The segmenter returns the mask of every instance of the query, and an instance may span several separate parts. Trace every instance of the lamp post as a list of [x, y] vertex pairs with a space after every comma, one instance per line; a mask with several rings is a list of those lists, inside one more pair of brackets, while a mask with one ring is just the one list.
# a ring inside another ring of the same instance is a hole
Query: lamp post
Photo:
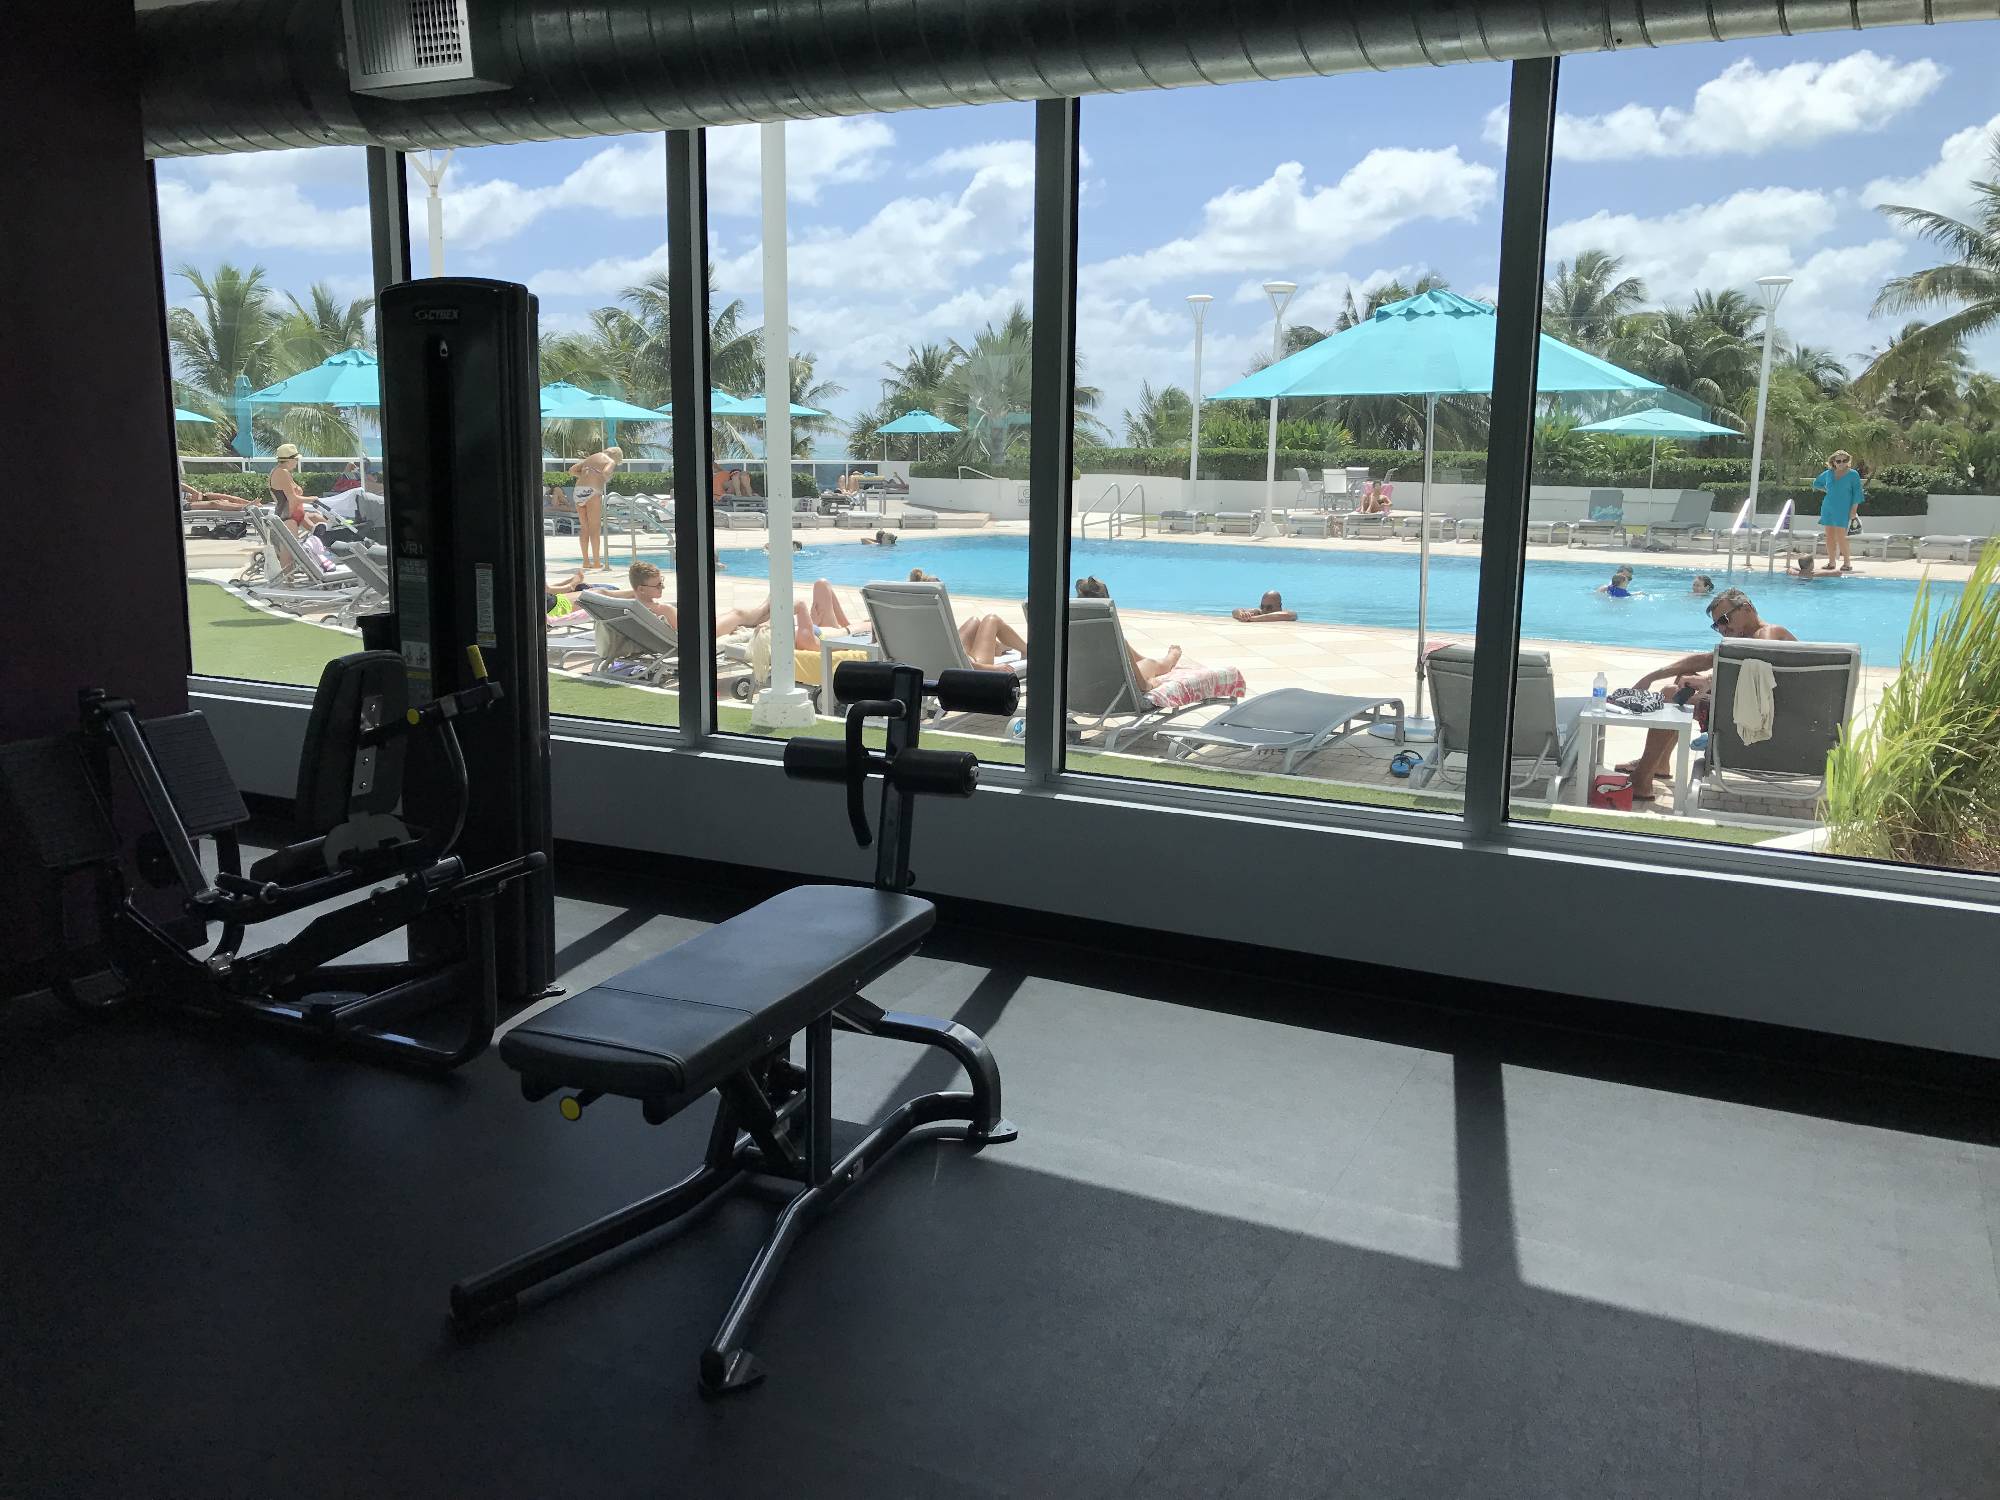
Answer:
[[1188, 508], [1198, 513], [1198, 465], [1200, 430], [1203, 330], [1207, 306], [1214, 300], [1210, 294], [1189, 294], [1187, 300], [1194, 320], [1194, 369], [1191, 396], [1191, 432], [1188, 497]]
[[[1256, 539], [1267, 539], [1280, 535], [1272, 515], [1274, 498], [1278, 415], [1278, 398], [1273, 396], [1270, 402], [1267, 441], [1267, 473], [1263, 515], [1255, 533]], [[1274, 310], [1273, 346], [1272, 361], [1275, 365], [1282, 357], [1283, 314], [1298, 287], [1294, 282], [1274, 280], [1263, 283], [1263, 289], [1271, 300]]]
[[1767, 276], [1757, 280], [1765, 311], [1761, 358], [1753, 436], [1748, 504], [1750, 516], [1754, 518], [1759, 487], [1766, 409], [1777, 309], [1785, 290], [1793, 282], [1790, 276]]
[[428, 150], [421, 159], [412, 154], [406, 160], [427, 185], [428, 240], [429, 276], [435, 278], [444, 276], [443, 218], [440, 186], [455, 148], [445, 150], [441, 157]]

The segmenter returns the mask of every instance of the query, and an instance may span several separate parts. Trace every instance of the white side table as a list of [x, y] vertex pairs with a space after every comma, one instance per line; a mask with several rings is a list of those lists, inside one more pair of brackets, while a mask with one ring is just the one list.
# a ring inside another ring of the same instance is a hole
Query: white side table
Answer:
[[1605, 728], [1610, 727], [1672, 730], [1676, 735], [1673, 783], [1673, 809], [1677, 814], [1690, 811], [1691, 741], [1698, 726], [1689, 708], [1669, 704], [1653, 714], [1635, 714], [1608, 706], [1584, 709], [1579, 721], [1588, 737], [1584, 774], [1580, 779], [1580, 800], [1587, 803], [1590, 784], [1600, 769]]
[[872, 661], [882, 659], [881, 649], [872, 637], [848, 636], [827, 632], [819, 635], [819, 647], [821, 662], [821, 679], [819, 712], [826, 716], [836, 716], [836, 700], [833, 694], [834, 658], [836, 652], [865, 650]]

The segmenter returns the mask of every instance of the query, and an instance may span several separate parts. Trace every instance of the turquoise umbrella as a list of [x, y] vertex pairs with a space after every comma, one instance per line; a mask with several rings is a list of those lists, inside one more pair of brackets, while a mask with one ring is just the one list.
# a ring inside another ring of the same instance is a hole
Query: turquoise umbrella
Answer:
[[[747, 404], [740, 398], [718, 388], [711, 388], [710, 393], [711, 416], [748, 415]], [[673, 407], [671, 402], [658, 409], [660, 415], [671, 416]], [[760, 416], [763, 410], [760, 399], [755, 412]]]
[[[1210, 395], [1207, 399], [1264, 399], [1306, 396], [1422, 395], [1427, 399], [1420, 525], [1417, 704], [1421, 717], [1426, 643], [1430, 492], [1436, 403], [1440, 395], [1491, 393], [1493, 383], [1497, 321], [1494, 308], [1443, 289], [1383, 305], [1369, 318]], [[1536, 389], [1541, 392], [1664, 390], [1656, 383], [1542, 334], [1537, 358]]]
[[1646, 436], [1652, 438], [1648, 490], [1654, 489], [1653, 479], [1657, 464], [1657, 443], [1663, 437], [1744, 436], [1736, 429], [1712, 423], [1678, 412], [1658, 407], [1651, 406], [1578, 427], [1576, 431], [1613, 435]]
[[176, 423], [193, 423], [209, 425], [215, 425], [213, 418], [176, 407], [174, 407], [174, 419]]
[[[763, 417], [766, 413], [765, 397], [760, 394], [749, 398], [732, 399], [732, 405], [725, 414], [723, 407], [712, 404], [712, 410], [719, 414]], [[791, 402], [789, 410], [792, 417], [825, 417], [826, 412]]]
[[658, 422], [660, 413], [611, 396], [589, 391], [568, 382], [556, 382], [539, 389], [540, 415], [545, 420], [596, 420], [605, 423], [605, 440], [608, 447], [616, 444], [616, 423], [621, 420]]
[[235, 379], [230, 402], [235, 431], [232, 446], [239, 455], [246, 457], [256, 456], [256, 442], [254, 433], [251, 400], [252, 393], [247, 377], [239, 374]]
[[255, 405], [322, 405], [343, 408], [375, 408], [380, 406], [380, 374], [376, 357], [364, 350], [350, 349], [335, 353], [320, 364], [250, 394], [247, 399]]
[[915, 410], [877, 428], [878, 434], [926, 434], [957, 433], [963, 430], [925, 410]]

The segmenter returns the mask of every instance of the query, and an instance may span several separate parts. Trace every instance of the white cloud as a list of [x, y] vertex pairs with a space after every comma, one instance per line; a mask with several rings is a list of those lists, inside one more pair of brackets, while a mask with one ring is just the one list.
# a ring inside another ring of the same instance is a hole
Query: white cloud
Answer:
[[[363, 152], [350, 148], [251, 153], [187, 159], [159, 165], [157, 184], [161, 237], [170, 263], [198, 249], [296, 249], [367, 258], [371, 246]], [[350, 201], [328, 208], [307, 195], [305, 188], [342, 188]]]
[[[785, 140], [787, 197], [793, 201], [816, 205], [824, 188], [866, 181], [880, 175], [896, 135], [890, 125], [875, 117], [838, 117], [788, 123]], [[709, 211], [741, 215], [757, 213], [760, 201], [760, 161], [759, 126], [747, 125], [711, 130], [707, 135]]]
[[[1803, 145], [1841, 135], [1876, 132], [1929, 97], [1942, 81], [1945, 69], [1925, 57], [1904, 63], [1864, 49], [1831, 62], [1803, 61], [1765, 71], [1749, 58], [1740, 59], [1697, 89], [1691, 109], [1631, 103], [1601, 115], [1558, 115], [1554, 152], [1558, 159], [1592, 161], [1755, 154], [1778, 147]], [[1486, 140], [1504, 145], [1507, 114], [1503, 106], [1485, 116]]]
[[2000, 113], [1983, 123], [1955, 132], [1942, 143], [1937, 160], [1913, 176], [1905, 178], [1882, 177], [1869, 182], [1860, 195], [1865, 204], [1893, 203], [1926, 208], [1961, 219], [1971, 218], [1978, 202], [1972, 183], [1993, 177], [1990, 143], [2000, 128]]
[[1332, 266], [1350, 249], [1382, 238], [1404, 225], [1421, 219], [1470, 221], [1496, 196], [1497, 172], [1487, 165], [1465, 162], [1455, 146], [1444, 150], [1373, 149], [1332, 185], [1308, 188], [1300, 162], [1282, 162], [1261, 184], [1228, 190], [1206, 202], [1198, 231], [1145, 251], [1100, 261], [1081, 272], [1085, 280], [1115, 286], [1144, 286], [1205, 275], [1298, 273]]

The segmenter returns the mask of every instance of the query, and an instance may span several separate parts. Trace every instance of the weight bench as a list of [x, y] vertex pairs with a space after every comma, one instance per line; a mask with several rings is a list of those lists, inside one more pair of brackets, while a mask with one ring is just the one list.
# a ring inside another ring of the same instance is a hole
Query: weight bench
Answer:
[[[862, 799], [868, 776], [883, 777], [876, 884], [872, 887], [805, 886], [788, 891], [522, 1023], [504, 1036], [499, 1049], [531, 1102], [566, 1089], [560, 1112], [572, 1121], [603, 1095], [636, 1099], [648, 1124], [661, 1124], [712, 1091], [719, 1097], [701, 1165], [680, 1182], [451, 1290], [453, 1324], [465, 1333], [514, 1310], [521, 1292], [706, 1205], [759, 1176], [796, 1184], [700, 1363], [700, 1388], [709, 1395], [744, 1389], [764, 1374], [743, 1343], [788, 1251], [802, 1232], [907, 1140], [962, 1139], [974, 1151], [1016, 1138], [1002, 1112], [999, 1070], [980, 1036], [958, 1023], [880, 1009], [858, 992], [914, 952], [936, 922], [932, 904], [908, 894], [911, 811], [917, 794], [971, 795], [977, 763], [969, 754], [918, 749], [926, 695], [950, 711], [1010, 715], [1019, 699], [1013, 674], [949, 670], [929, 684], [914, 666], [846, 662], [837, 671], [836, 692], [851, 704], [844, 744], [799, 738], [786, 746], [785, 771], [798, 778], [844, 781], [858, 842], [873, 842]], [[909, 1098], [836, 1160], [832, 1135], [832, 1033], [834, 1028], [941, 1048], [965, 1069], [970, 1089]], [[887, 719], [886, 750], [872, 754], [861, 742], [870, 717]], [[792, 1061], [791, 1042], [803, 1035], [804, 1065]]]

